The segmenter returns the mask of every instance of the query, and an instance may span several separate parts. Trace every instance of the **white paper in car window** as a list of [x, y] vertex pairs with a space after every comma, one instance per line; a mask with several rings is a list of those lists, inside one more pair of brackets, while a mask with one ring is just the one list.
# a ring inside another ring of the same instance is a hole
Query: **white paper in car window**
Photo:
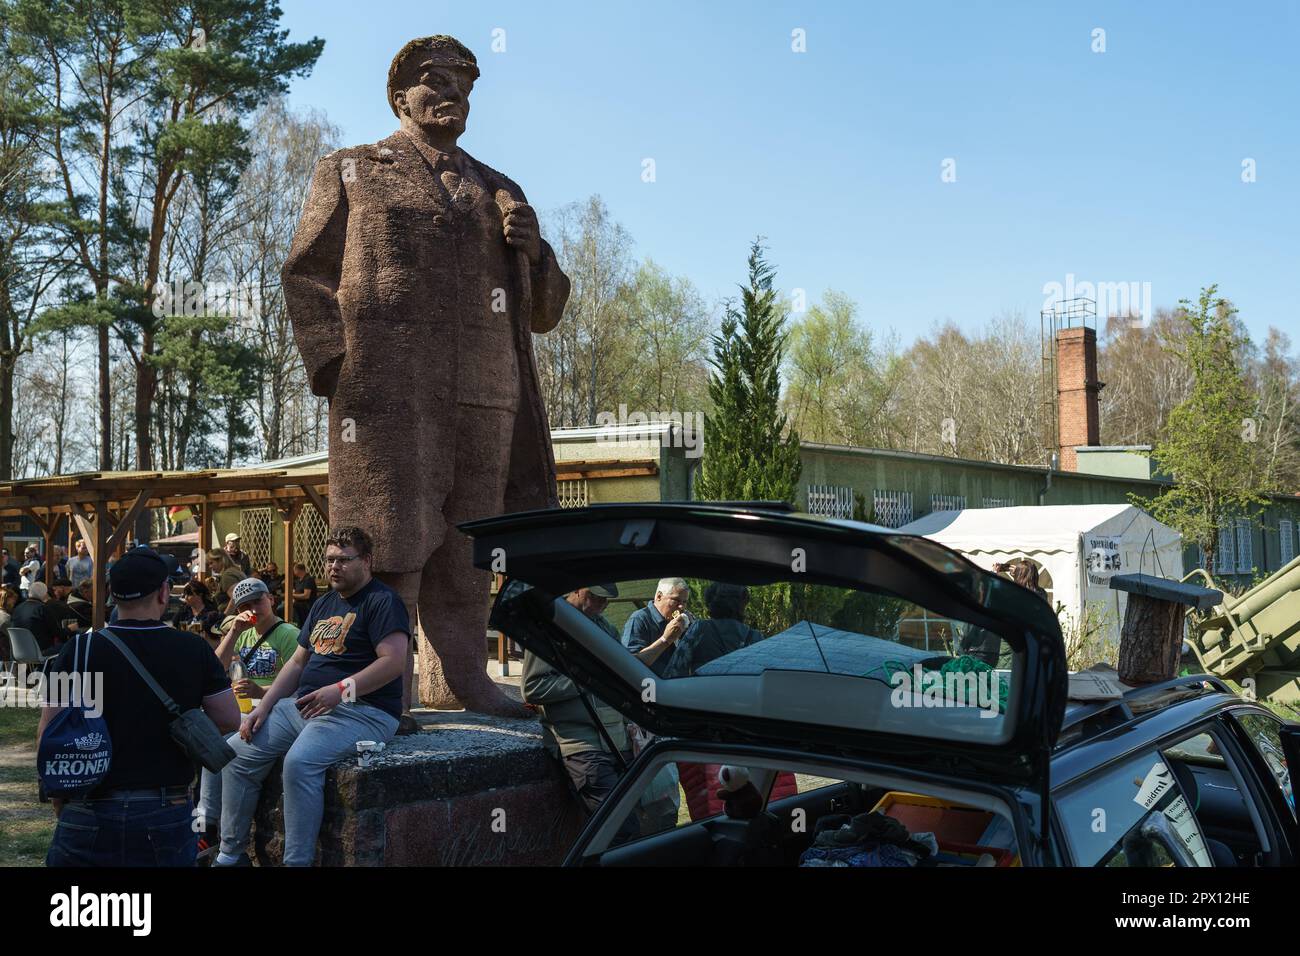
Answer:
[[1172, 774], [1163, 762], [1157, 761], [1148, 772], [1133, 800], [1145, 810], [1150, 810], [1170, 789], [1174, 783]]
[[1211, 866], [1211, 859], [1194, 817], [1184, 797], [1179, 795], [1162, 811], [1181, 840], [1191, 853], [1198, 866]]

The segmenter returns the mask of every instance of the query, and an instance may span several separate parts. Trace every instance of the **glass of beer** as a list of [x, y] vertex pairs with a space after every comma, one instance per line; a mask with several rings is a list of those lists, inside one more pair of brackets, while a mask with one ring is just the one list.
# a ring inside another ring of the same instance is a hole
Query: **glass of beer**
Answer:
[[[229, 675], [233, 685], [246, 677], [246, 670], [237, 655], [230, 666]], [[253, 705], [251, 698], [236, 691], [235, 696], [241, 713], [246, 714], [251, 712]]]

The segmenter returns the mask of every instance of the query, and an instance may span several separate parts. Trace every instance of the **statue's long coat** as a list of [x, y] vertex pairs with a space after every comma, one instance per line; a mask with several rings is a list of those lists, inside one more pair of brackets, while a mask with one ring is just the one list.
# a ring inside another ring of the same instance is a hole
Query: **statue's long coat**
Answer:
[[[454, 480], [474, 481], [473, 474], [456, 474], [457, 402], [514, 402], [514, 385], [503, 376], [518, 375], [517, 405], [504, 506], [506, 512], [554, 505], [555, 467], [531, 349], [531, 332], [547, 332], [559, 323], [570, 287], [549, 246], [543, 242], [541, 262], [531, 270], [531, 315], [520, 317], [521, 290], [516, 252], [503, 241], [501, 202], [526, 202], [517, 184], [462, 152], [458, 171], [447, 157], [399, 131], [380, 143], [341, 150], [321, 159], [282, 275], [287, 308], [313, 393], [330, 398], [330, 524], [357, 525], [372, 533], [376, 545], [374, 569], [381, 572], [419, 571], [447, 531], [440, 507]], [[472, 467], [474, 454], [466, 448], [460, 470]]]

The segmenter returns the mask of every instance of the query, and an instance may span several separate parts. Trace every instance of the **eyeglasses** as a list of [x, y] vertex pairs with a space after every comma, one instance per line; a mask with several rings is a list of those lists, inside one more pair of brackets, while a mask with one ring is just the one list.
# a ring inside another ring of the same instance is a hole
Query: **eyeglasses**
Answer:
[[327, 557], [323, 560], [326, 567], [333, 565], [344, 567], [357, 560], [362, 556], [358, 555], [350, 556]]

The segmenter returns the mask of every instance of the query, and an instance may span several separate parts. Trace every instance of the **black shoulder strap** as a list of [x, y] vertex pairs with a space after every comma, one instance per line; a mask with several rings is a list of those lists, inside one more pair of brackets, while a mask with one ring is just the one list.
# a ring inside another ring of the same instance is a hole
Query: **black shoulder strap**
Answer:
[[180, 716], [180, 709], [173, 700], [157, 682], [125, 644], [121, 642], [111, 629], [104, 628], [102, 635], [120, 652], [159, 699], [173, 718]]
[[266, 642], [273, 633], [286, 623], [282, 620], [277, 622], [274, 626], [268, 629], [252, 647], [242, 652], [238, 652], [242, 664], [246, 666], [254, 653], [262, 644]]

